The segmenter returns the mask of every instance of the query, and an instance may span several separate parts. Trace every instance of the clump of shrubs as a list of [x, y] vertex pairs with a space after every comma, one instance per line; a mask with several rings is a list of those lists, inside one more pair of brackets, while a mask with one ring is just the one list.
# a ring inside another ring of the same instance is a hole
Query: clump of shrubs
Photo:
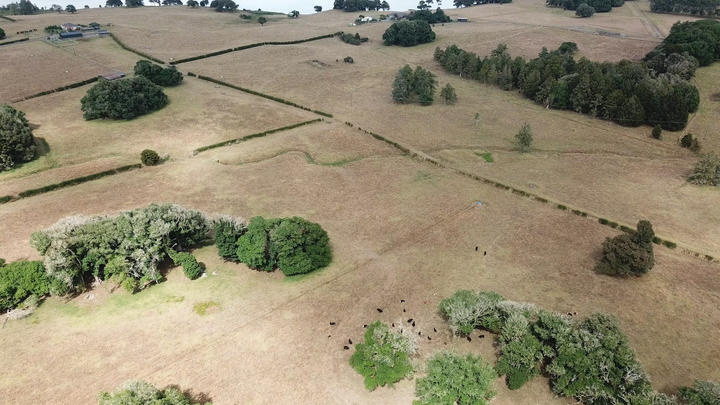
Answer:
[[287, 276], [307, 273], [326, 266], [330, 263], [332, 254], [327, 233], [318, 225], [299, 217], [268, 219], [261, 217], [253, 217], [250, 222], [246, 231], [237, 241], [237, 256], [239, 260], [252, 268], [265, 271], [272, 271], [278, 267]]
[[5, 264], [4, 260], [0, 259], [0, 311], [5, 311], [10, 310], [16, 307], [27, 298], [33, 295], [39, 298], [49, 294], [50, 282], [46, 273], [42, 262], [36, 261], [19, 261]]
[[243, 219], [226, 216], [227, 217], [220, 217], [214, 220], [214, 240], [220, 256], [227, 261], [239, 262], [237, 241], [247, 232], [247, 225]]
[[607, 314], [595, 314], [577, 323], [573, 322], [570, 317], [539, 309], [532, 305], [505, 300], [501, 295], [491, 291], [472, 292], [464, 290], [440, 302], [440, 311], [449, 322], [452, 330], [467, 334], [477, 327], [499, 334], [500, 356], [496, 369], [499, 375], [505, 375], [508, 386], [512, 389], [517, 389], [534, 376], [543, 372], [550, 378], [552, 389], [556, 394], [575, 398], [586, 404], [651, 404], [650, 399], [661, 396], [652, 390], [648, 378], [620, 329], [616, 319]]
[[135, 76], [142, 76], [148, 79], [154, 84], [165, 87], [179, 85], [183, 79], [183, 74], [173, 66], [166, 68], [164, 68], [147, 60], [141, 60], [136, 63], [134, 70]]
[[651, 134], [654, 139], [662, 140], [662, 128], [658, 123], [653, 129]]
[[471, 355], [463, 356], [445, 352], [440, 352], [432, 357], [428, 362], [427, 371], [427, 376], [417, 380], [415, 394], [420, 398], [413, 404], [422, 405], [449, 404], [467, 404], [486, 405], [497, 394], [493, 387], [493, 382], [497, 376], [493, 367], [479, 356], [475, 357]]
[[1, 27], [0, 30], [0, 40], [4, 39], [6, 38], [6, 34], [4, 30]]
[[406, 104], [418, 101], [422, 105], [431, 105], [434, 100], [434, 95], [437, 84], [434, 74], [427, 70], [419, 66], [414, 70], [408, 65], [406, 65], [398, 71], [393, 84], [392, 94], [393, 100], [397, 103]]
[[688, 179], [690, 183], [698, 185], [703, 185], [720, 186], [720, 157], [719, 157], [713, 153], [709, 153], [701, 156]]
[[440, 96], [444, 103], [450, 105], [454, 105], [457, 101], [457, 96], [454, 87], [452, 86], [448, 83], [445, 87], [442, 88], [440, 92]]
[[592, 17], [595, 13], [595, 8], [591, 6], [586, 3], [581, 3], [576, 9], [576, 14], [578, 17], [585, 18]]
[[364, 342], [355, 345], [355, 352], [350, 359], [350, 364], [357, 372], [363, 376], [366, 388], [371, 391], [380, 386], [391, 385], [408, 376], [414, 371], [409, 357], [415, 353], [415, 342], [408, 336], [398, 332], [394, 332], [384, 323], [377, 321], [368, 326], [364, 336]]
[[146, 149], [141, 152], [141, 162], [146, 166], [153, 166], [157, 165], [160, 161], [160, 157], [159, 155], [156, 151], [148, 149]]
[[23, 112], [16, 109], [8, 105], [4, 105], [0, 107], [0, 172], [10, 169], [21, 163], [27, 162], [33, 160], [37, 154], [37, 149], [30, 125]]
[[198, 262], [194, 255], [188, 252], [177, 252], [171, 249], [167, 252], [175, 265], [181, 265], [183, 269], [185, 276], [191, 280], [194, 280], [200, 277], [204, 273], [202, 266]]
[[354, 63], [354, 59], [350, 56], [347, 56], [343, 59], [344, 63], [352, 64]]
[[698, 138], [693, 136], [693, 134], [689, 133], [685, 135], [680, 139], [680, 143], [681, 147], [689, 149], [694, 152], [698, 152], [700, 150], [700, 146]]
[[100, 392], [98, 403], [100, 405], [211, 405], [210, 401], [203, 403], [193, 401], [190, 397], [175, 387], [168, 387], [162, 390], [145, 381], [129, 381], [124, 384], [114, 392]]
[[603, 244], [603, 257], [597, 265], [595, 270], [600, 273], [612, 275], [628, 276], [629, 275], [639, 276], [648, 272], [654, 265], [653, 239], [655, 236], [652, 226], [649, 221], [642, 220], [638, 222], [636, 232], [629, 234], [625, 233], [612, 238], [607, 238]]
[[162, 108], [167, 104], [168, 100], [161, 87], [154, 84], [148, 79], [142, 76], [133, 78], [110, 81], [102, 78], [93, 86], [81, 100], [81, 106], [85, 120], [102, 119], [121, 119], [128, 120]]
[[385, 45], [398, 45], [406, 47], [413, 46], [434, 41], [436, 36], [428, 22], [421, 20], [408, 21], [404, 20], [399, 22], [394, 23], [387, 29], [383, 35], [383, 40]]
[[357, 33], [353, 35], [349, 33], [343, 33], [340, 35], [340, 39], [344, 42], [353, 45], [360, 45], [363, 43], [368, 41], [368, 37], [361, 37], [359, 33]]
[[182, 251], [200, 243], [208, 237], [211, 224], [201, 212], [187, 209], [177, 205], [162, 204], [120, 213], [116, 216], [81, 217], [77, 216], [64, 218], [47, 230], [33, 233], [30, 242], [44, 258], [44, 263], [48, 276], [53, 279], [50, 286], [51, 293], [59, 295], [83, 290], [90, 279], [113, 280], [132, 292], [142, 289], [152, 282], [159, 282], [162, 278], [157, 266], [169, 259], [169, 251]]

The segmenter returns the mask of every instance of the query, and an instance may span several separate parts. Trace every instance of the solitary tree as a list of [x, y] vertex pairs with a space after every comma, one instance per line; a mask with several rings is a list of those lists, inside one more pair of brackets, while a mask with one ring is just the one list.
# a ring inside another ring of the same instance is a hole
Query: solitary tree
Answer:
[[264, 25], [267, 21], [268, 20], [264, 17], [263, 16], [259, 17], [257, 21], [262, 25], [260, 26], [264, 26]]
[[322, 6], [317, 5], [315, 6], [314, 7], [315, 12], [319, 12], [318, 13], [322, 11]]
[[655, 126], [652, 131], [652, 137], [659, 140], [660, 139], [662, 139], [662, 128], [659, 124]]
[[631, 275], [639, 276], [649, 271], [654, 265], [653, 240], [655, 236], [652, 226], [649, 221], [642, 220], [638, 222], [636, 233], [631, 235], [627, 234], [622, 234], [612, 238], [607, 238], [603, 244], [603, 257], [596, 267], [596, 271], [605, 274], [626, 276]]
[[524, 123], [521, 129], [515, 136], [515, 143], [516, 149], [522, 153], [529, 152], [533, 139], [531, 129], [529, 123]]
[[36, 157], [36, 149], [35, 140], [32, 133], [32, 129], [23, 112], [19, 111], [8, 105], [0, 106], [0, 172], [14, 167], [18, 164], [30, 161]]
[[457, 101], [457, 96], [455, 91], [453, 87], [448, 83], [445, 87], [441, 89], [440, 95], [443, 101], [447, 104], [451, 105], [456, 103]]
[[65, 10], [70, 13], [73, 14], [77, 12], [77, 10], [75, 6], [73, 5], [67, 5]]
[[298, 18], [300, 14], [299, 11], [295, 10], [294, 10], [289, 13], [288, 12], [288, 17], [293, 18]]

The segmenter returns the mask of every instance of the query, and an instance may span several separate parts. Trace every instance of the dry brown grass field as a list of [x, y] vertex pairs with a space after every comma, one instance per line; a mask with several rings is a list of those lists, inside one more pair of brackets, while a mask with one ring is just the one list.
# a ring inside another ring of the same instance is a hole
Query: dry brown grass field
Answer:
[[[69, 300], [51, 297], [29, 318], [8, 322], [0, 331], [0, 402], [11, 404], [93, 404], [98, 394], [131, 379], [145, 379], [158, 386], [173, 384], [209, 396], [215, 404], [409, 404], [415, 396], [413, 379], [369, 393], [347, 361], [354, 350], [342, 350], [348, 339], [360, 341], [367, 323], [415, 318], [417, 331], [434, 339], [421, 341], [417, 365], [440, 349], [477, 354], [494, 363], [497, 350], [490, 335], [468, 341], [453, 336], [437, 311], [438, 301], [459, 289], [495, 290], [511, 300], [532, 302], [558, 312], [606, 312], [616, 315], [656, 389], [670, 393], [696, 379], [720, 380], [720, 282], [720, 266], [679, 250], [656, 246], [656, 266], [643, 278], [619, 279], [593, 273], [603, 239], [620, 233], [596, 222], [460, 175], [455, 169], [490, 178], [600, 216], [630, 225], [649, 218], [658, 234], [694, 251], [720, 256], [720, 190], [688, 185], [684, 179], [697, 158], [676, 144], [682, 133], [665, 133], [662, 142], [649, 138], [650, 127], [628, 128], [574, 113], [543, 109], [518, 95], [444, 73], [431, 58], [435, 47], [456, 44], [484, 55], [504, 41], [513, 55], [531, 56], [568, 40], [578, 43], [582, 55], [594, 60], [638, 59], [655, 46], [679, 17], [651, 14], [646, 1], [629, 1], [622, 8], [586, 20], [531, 0], [448, 11], [449, 15], [470, 17], [471, 23], [436, 26], [437, 42], [411, 48], [384, 47], [380, 40], [387, 23], [348, 27], [355, 13], [326, 12], [293, 20], [275, 17], [265, 26], [240, 22], [237, 15], [182, 8], [82, 10], [76, 15], [28, 16], [3, 26], [37, 27], [68, 21], [105, 23], [127, 44], [161, 59], [180, 58], [253, 42], [293, 40], [344, 30], [371, 37], [368, 43], [355, 47], [332, 38], [293, 46], [262, 47], [178, 65], [179, 70], [203, 74], [334, 114], [321, 122], [193, 155], [197, 147], [318, 118], [315, 114], [191, 77], [167, 92], [171, 104], [155, 113], [128, 121], [83, 121], [79, 101], [89, 86], [17, 103], [50, 149], [37, 160], [0, 175], [0, 196], [139, 161], [139, 151], [149, 147], [171, 157], [165, 163], [0, 205], [0, 257], [11, 260], [40, 258], [28, 242], [31, 233], [70, 215], [108, 214], [167, 201], [208, 212], [243, 216], [301, 216], [322, 225], [330, 235], [334, 261], [325, 269], [293, 279], [221, 261], [213, 245], [194, 250], [209, 276], [190, 282], [175, 268], [164, 282], [133, 295], [102, 285]], [[97, 74], [96, 65], [129, 71], [139, 57], [121, 49], [109, 38], [74, 44], [77, 55], [36, 40], [0, 48], [0, 60], [12, 52], [12, 63], [35, 52], [46, 56], [49, 66], [34, 66], [35, 80], [22, 75], [4, 97], [10, 98], [63, 85], [53, 73], [62, 65], [73, 66], [72, 75]], [[424, 66], [458, 90], [458, 105], [393, 105], [389, 90], [396, 71], [405, 63]], [[706, 149], [720, 151], [715, 132], [718, 64], [697, 71], [702, 104], [686, 131], [697, 133]], [[498, 377], [493, 405], [570, 404], [574, 401], [553, 396], [546, 378], [538, 377], [514, 392]], [[357, 129], [358, 125], [440, 161], [447, 169], [413, 158]], [[512, 150], [512, 138], [524, 121], [533, 126], [535, 150], [523, 156]], [[194, 305], [215, 303], [205, 316], [194, 312]], [[591, 34], [600, 30], [624, 33], [624, 38]], [[488, 163], [478, 154], [490, 152], [495, 162]], [[204, 34], [192, 36], [186, 27], [195, 27]], [[348, 54], [356, 63], [341, 63]]]

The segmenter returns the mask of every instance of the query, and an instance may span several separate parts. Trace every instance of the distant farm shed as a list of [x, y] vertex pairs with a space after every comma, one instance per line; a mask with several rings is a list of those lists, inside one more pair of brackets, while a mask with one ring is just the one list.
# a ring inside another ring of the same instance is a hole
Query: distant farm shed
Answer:
[[59, 34], [59, 37], [62, 39], [71, 38], [75, 38], [82, 37], [83, 36], [82, 32], [63, 32]]
[[121, 72], [117, 72], [115, 73], [107, 74], [100, 76], [103, 78], [110, 81], [118, 79], [123, 78], [127, 75], [126, 74]]

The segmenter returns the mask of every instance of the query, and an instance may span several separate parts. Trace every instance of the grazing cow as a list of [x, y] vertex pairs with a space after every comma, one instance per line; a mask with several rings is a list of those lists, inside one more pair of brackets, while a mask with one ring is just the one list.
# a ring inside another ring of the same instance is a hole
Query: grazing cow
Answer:
[[336, 322], [329, 322], [330, 326], [332, 326], [336, 325]]
[[472, 340], [470, 336], [467, 336], [466, 338], [468, 342], [472, 342]]
[[349, 350], [349, 347], [347, 346], [343, 346], [344, 351], [345, 350]]
[[377, 312], [380, 313], [384, 312], [383, 311], [381, 308], [377, 308]]

